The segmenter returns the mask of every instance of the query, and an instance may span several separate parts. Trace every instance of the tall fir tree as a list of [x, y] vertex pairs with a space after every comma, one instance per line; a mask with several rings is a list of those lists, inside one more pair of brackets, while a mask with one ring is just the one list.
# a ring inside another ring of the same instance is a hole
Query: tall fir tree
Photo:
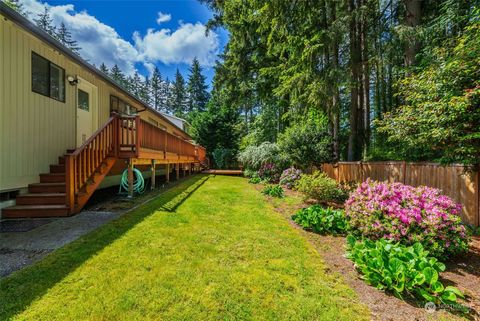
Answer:
[[188, 81], [187, 89], [188, 101], [188, 112], [199, 111], [204, 111], [207, 103], [209, 99], [208, 87], [205, 82], [206, 78], [202, 73], [202, 69], [199, 62], [197, 58], [195, 57], [192, 62], [190, 69], [190, 73]]
[[180, 117], [185, 117], [187, 104], [186, 100], [187, 96], [185, 84], [185, 80], [180, 72], [177, 67], [177, 69], [175, 77], [175, 81], [172, 83], [170, 95], [169, 94], [170, 99], [169, 103], [171, 110], [175, 116]]
[[152, 77], [150, 85], [151, 89], [151, 95], [153, 107], [157, 110], [162, 111], [164, 111], [162, 107], [162, 84], [163, 86], [162, 76], [157, 66], [156, 65], [152, 74]]
[[109, 70], [107, 66], [103, 63], [102, 63], [99, 68], [104, 74], [109, 75]]
[[74, 53], [79, 54], [80, 48], [77, 41], [72, 39], [72, 37], [71, 33], [63, 22], [62, 22], [60, 26], [56, 35], [57, 39], [64, 45], [73, 51]]
[[116, 63], [111, 69], [110, 72], [110, 77], [116, 81], [118, 83], [123, 86], [127, 85], [126, 84], [126, 78], [124, 74], [118, 66]]
[[46, 5], [43, 12], [38, 14], [36, 19], [34, 19], [34, 21], [37, 25], [39, 27], [49, 34], [50, 35], [54, 37], [56, 37], [56, 28], [53, 23], [53, 20], [50, 15], [50, 11], [48, 7]]
[[149, 105], [151, 105], [151, 82], [147, 76], [145, 79], [145, 81], [140, 81], [140, 82], [138, 90], [138, 95], [137, 95], [141, 100]]
[[171, 90], [172, 86], [170, 81], [167, 76], [167, 78], [162, 82], [161, 88], [161, 92], [160, 96], [161, 100], [161, 107], [162, 111], [166, 113], [173, 114], [170, 103], [171, 101], [170, 97], [171, 95]]
[[4, 3], [9, 7], [13, 9], [22, 15], [26, 17], [27, 17], [27, 14], [24, 8], [22, 3], [21, 3], [17, 0], [3, 0]]

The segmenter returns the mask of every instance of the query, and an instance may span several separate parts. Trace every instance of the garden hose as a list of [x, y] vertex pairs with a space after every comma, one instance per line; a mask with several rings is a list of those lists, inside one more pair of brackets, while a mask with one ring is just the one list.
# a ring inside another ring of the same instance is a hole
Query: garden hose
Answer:
[[[133, 168], [134, 179], [133, 188], [133, 192], [138, 194], [142, 194], [145, 190], [145, 182], [143, 177], [141, 171], [135, 168]], [[119, 190], [119, 194], [124, 194], [128, 193], [129, 184], [128, 183], [128, 169], [126, 169], [123, 173], [121, 179], [120, 187]], [[122, 190], [126, 190], [123, 193]]]

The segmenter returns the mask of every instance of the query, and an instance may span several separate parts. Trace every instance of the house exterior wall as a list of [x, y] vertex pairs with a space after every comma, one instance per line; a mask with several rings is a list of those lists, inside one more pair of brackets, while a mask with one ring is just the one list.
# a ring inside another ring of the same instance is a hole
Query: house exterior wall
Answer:
[[[139, 110], [145, 109], [117, 88], [98, 76], [13, 22], [0, 15], [0, 192], [24, 188], [29, 184], [39, 182], [38, 174], [49, 172], [49, 165], [57, 163], [58, 157], [64, 154], [67, 149], [75, 148], [76, 140], [76, 108], [75, 103], [76, 87], [71, 85], [66, 81], [65, 103], [33, 92], [31, 88], [31, 56], [32, 50], [36, 53], [65, 69], [65, 76], [77, 75], [98, 87], [98, 121], [97, 128], [102, 126], [108, 119], [110, 115], [110, 95], [115, 95]], [[141, 118], [148, 120], [154, 119], [159, 125], [168, 131], [178, 133], [178, 129], [155, 112], [148, 109], [140, 113]], [[184, 138], [189, 138], [185, 133], [181, 133]]]

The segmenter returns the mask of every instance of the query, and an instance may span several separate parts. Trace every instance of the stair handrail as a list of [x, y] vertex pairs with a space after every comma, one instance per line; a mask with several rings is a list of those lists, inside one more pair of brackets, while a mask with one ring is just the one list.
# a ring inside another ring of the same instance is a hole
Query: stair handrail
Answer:
[[74, 152], [65, 154], [65, 171], [66, 193], [66, 204], [70, 211], [74, 210], [75, 204], [75, 196], [88, 181], [93, 174], [108, 156], [118, 158], [118, 122], [119, 116], [113, 114], [106, 123], [100, 128], [79, 147]]

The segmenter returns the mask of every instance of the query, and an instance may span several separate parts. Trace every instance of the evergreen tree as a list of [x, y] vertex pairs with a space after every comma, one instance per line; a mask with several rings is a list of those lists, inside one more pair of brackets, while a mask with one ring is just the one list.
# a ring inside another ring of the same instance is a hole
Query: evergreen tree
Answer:
[[197, 111], [204, 111], [209, 98], [209, 94], [207, 90], [208, 87], [205, 82], [206, 78], [202, 73], [202, 69], [199, 62], [197, 58], [195, 57], [190, 68], [190, 73], [188, 81], [187, 91], [188, 97], [188, 112]]
[[161, 74], [157, 66], [156, 65], [152, 74], [151, 85], [151, 92], [152, 102], [153, 106], [156, 110], [163, 111], [162, 100], [162, 89], [163, 83]]
[[36, 19], [34, 19], [34, 20], [38, 27], [42, 28], [42, 29], [50, 35], [54, 37], [56, 37], [56, 29], [53, 23], [53, 20], [50, 15], [50, 11], [46, 5], [43, 12], [38, 14]]
[[172, 109], [170, 104], [171, 100], [170, 98], [171, 94], [171, 83], [167, 76], [167, 78], [162, 83], [161, 88], [161, 92], [160, 96], [161, 100], [161, 110], [166, 113], [171, 114], [173, 114]]
[[19, 3], [19, 1], [17, 0], [3, 0], [3, 1], [5, 4], [19, 13], [24, 16], [27, 17], [27, 14], [24, 9], [23, 4]]
[[109, 75], [109, 70], [107, 66], [103, 63], [102, 63], [99, 68], [104, 74]]
[[150, 97], [151, 89], [151, 82], [147, 76], [144, 82], [140, 81], [140, 82], [138, 90], [138, 95], [137, 95], [141, 100], [149, 105], [151, 104], [151, 95]]
[[184, 117], [186, 112], [186, 101], [187, 95], [185, 85], [185, 80], [177, 68], [175, 79], [172, 85], [170, 96], [170, 103], [169, 103], [171, 110], [175, 116]]
[[116, 63], [111, 69], [110, 72], [110, 77], [114, 80], [119, 84], [125, 87], [126, 87], [126, 77]]
[[60, 26], [56, 35], [57, 39], [64, 45], [73, 51], [74, 53], [79, 54], [80, 49], [81, 49], [78, 45], [77, 41], [73, 40], [71, 34], [71, 33], [63, 22], [62, 22]]

